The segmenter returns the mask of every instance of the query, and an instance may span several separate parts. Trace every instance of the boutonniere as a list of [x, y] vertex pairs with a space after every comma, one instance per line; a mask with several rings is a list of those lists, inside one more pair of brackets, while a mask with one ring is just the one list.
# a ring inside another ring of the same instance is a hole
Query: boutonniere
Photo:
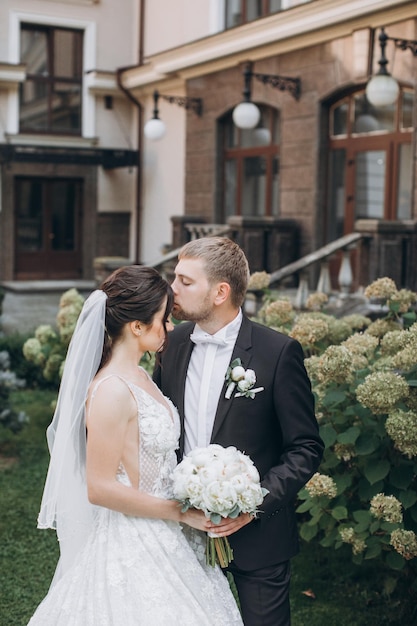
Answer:
[[232, 394], [237, 386], [237, 391], [234, 397], [247, 397], [253, 399], [256, 393], [263, 391], [264, 387], [253, 388], [256, 382], [256, 375], [253, 369], [249, 369], [245, 370], [241, 363], [241, 359], [237, 358], [232, 361], [229, 366], [226, 373], [225, 379], [227, 383], [227, 386], [225, 395], [226, 399], [230, 399]]

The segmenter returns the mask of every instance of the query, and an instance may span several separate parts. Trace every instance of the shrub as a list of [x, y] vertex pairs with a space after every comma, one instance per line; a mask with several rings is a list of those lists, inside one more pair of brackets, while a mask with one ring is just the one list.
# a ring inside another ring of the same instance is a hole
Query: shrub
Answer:
[[[398, 290], [392, 279], [380, 278], [366, 288], [365, 295], [380, 308], [371, 318], [355, 314], [338, 319], [324, 312], [326, 298], [319, 294], [309, 298], [309, 311], [297, 312], [287, 300], [272, 301], [268, 291], [258, 314], [258, 320], [299, 340], [305, 352], [305, 362], [316, 400], [316, 413], [325, 449], [320, 469], [300, 492], [297, 509], [301, 536], [304, 540], [318, 542], [324, 547], [338, 549], [344, 544], [350, 545], [353, 563], [375, 560], [384, 574], [383, 593], [390, 595], [399, 583], [410, 579], [414, 584], [414, 599], [417, 587], [412, 566], [417, 560], [417, 329], [415, 305], [417, 294], [406, 289]], [[404, 616], [410, 609], [411, 593], [404, 605]]]
[[[17, 412], [10, 406], [10, 395], [12, 391], [25, 387], [25, 381], [17, 377], [15, 373], [10, 370], [10, 359], [9, 354], [5, 351], [0, 351], [0, 425], [2, 430], [6, 429], [14, 433], [18, 432], [28, 421], [28, 416], [22, 411]], [[0, 433], [0, 442], [2, 438]]]
[[22, 350], [24, 356], [27, 361], [34, 364], [37, 369], [41, 371], [44, 379], [48, 382], [58, 387], [60, 382], [63, 366], [65, 360], [67, 349], [84, 302], [84, 297], [74, 288], [67, 291], [61, 296], [57, 316], [57, 330], [53, 329], [51, 325], [39, 325], [35, 331], [35, 336], [29, 338], [24, 342]]
[[54, 386], [45, 380], [39, 367], [25, 358], [23, 352], [23, 344], [29, 339], [30, 335], [26, 334], [13, 333], [9, 335], [0, 335], [0, 351], [4, 351], [8, 352], [10, 359], [10, 369], [15, 373], [17, 377], [25, 380], [27, 388], [49, 388]]
[[[323, 546], [338, 549], [345, 543], [351, 546], [353, 562], [359, 564], [366, 560], [377, 559], [386, 570], [391, 592], [397, 579], [410, 573], [410, 562], [417, 557], [417, 329], [415, 306], [417, 295], [406, 290], [398, 291], [391, 279], [380, 279], [366, 289], [369, 298], [378, 298], [385, 317], [372, 321], [353, 316], [336, 320], [322, 312], [294, 314], [293, 322], [284, 324], [283, 331], [301, 341], [307, 355], [305, 362], [312, 383], [321, 435], [325, 443], [325, 452], [319, 470], [299, 493], [300, 535], [306, 541], [317, 541]], [[272, 306], [270, 302], [259, 313], [266, 320]]]

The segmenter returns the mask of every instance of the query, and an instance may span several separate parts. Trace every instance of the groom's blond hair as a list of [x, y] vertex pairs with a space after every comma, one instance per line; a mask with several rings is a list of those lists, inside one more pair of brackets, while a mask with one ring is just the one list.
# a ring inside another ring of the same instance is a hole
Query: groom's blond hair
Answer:
[[250, 273], [247, 259], [243, 251], [237, 244], [227, 237], [205, 237], [188, 242], [179, 250], [178, 259], [189, 258], [200, 258], [203, 262], [208, 281], [211, 285], [220, 282], [225, 282], [229, 284], [231, 288], [231, 302], [233, 306], [239, 307], [243, 304], [248, 284]]

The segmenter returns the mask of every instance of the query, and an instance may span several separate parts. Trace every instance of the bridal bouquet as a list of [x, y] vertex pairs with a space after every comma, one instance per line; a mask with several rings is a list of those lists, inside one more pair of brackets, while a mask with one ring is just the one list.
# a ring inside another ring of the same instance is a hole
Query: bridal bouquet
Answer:
[[[214, 523], [220, 523], [221, 519], [226, 517], [235, 518], [241, 513], [248, 513], [255, 515], [257, 511], [257, 506], [261, 504], [268, 491], [261, 487], [259, 473], [250, 458], [232, 446], [225, 448], [217, 444], [211, 444], [207, 447], [194, 449], [178, 464], [173, 473], [173, 484], [174, 498], [182, 503], [182, 513], [192, 507], [204, 511], [205, 515]], [[208, 534], [207, 538], [206, 559], [209, 565], [214, 566], [217, 561], [221, 567], [226, 567], [233, 558], [233, 553], [227, 538]]]

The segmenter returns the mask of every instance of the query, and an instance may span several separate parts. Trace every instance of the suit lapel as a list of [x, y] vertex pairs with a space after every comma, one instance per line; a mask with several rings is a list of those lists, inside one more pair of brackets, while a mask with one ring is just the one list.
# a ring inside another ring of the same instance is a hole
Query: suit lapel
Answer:
[[181, 432], [179, 444], [180, 451], [182, 457], [184, 448], [184, 408], [185, 388], [187, 373], [189, 362], [194, 345], [187, 337], [183, 342], [178, 345], [177, 356], [175, 363], [175, 381], [181, 381], [178, 390], [178, 394], [176, 398], [176, 405], [180, 416], [181, 428]]
[[[252, 338], [252, 329], [250, 320], [244, 316], [243, 317], [241, 326], [234, 349], [232, 353], [231, 361], [239, 357], [245, 370], [248, 368], [252, 357]], [[233, 404], [234, 398], [234, 393], [230, 399], [225, 399], [226, 385], [224, 385], [222, 389], [218, 404], [211, 437], [212, 442], [216, 436], [218, 432]]]

